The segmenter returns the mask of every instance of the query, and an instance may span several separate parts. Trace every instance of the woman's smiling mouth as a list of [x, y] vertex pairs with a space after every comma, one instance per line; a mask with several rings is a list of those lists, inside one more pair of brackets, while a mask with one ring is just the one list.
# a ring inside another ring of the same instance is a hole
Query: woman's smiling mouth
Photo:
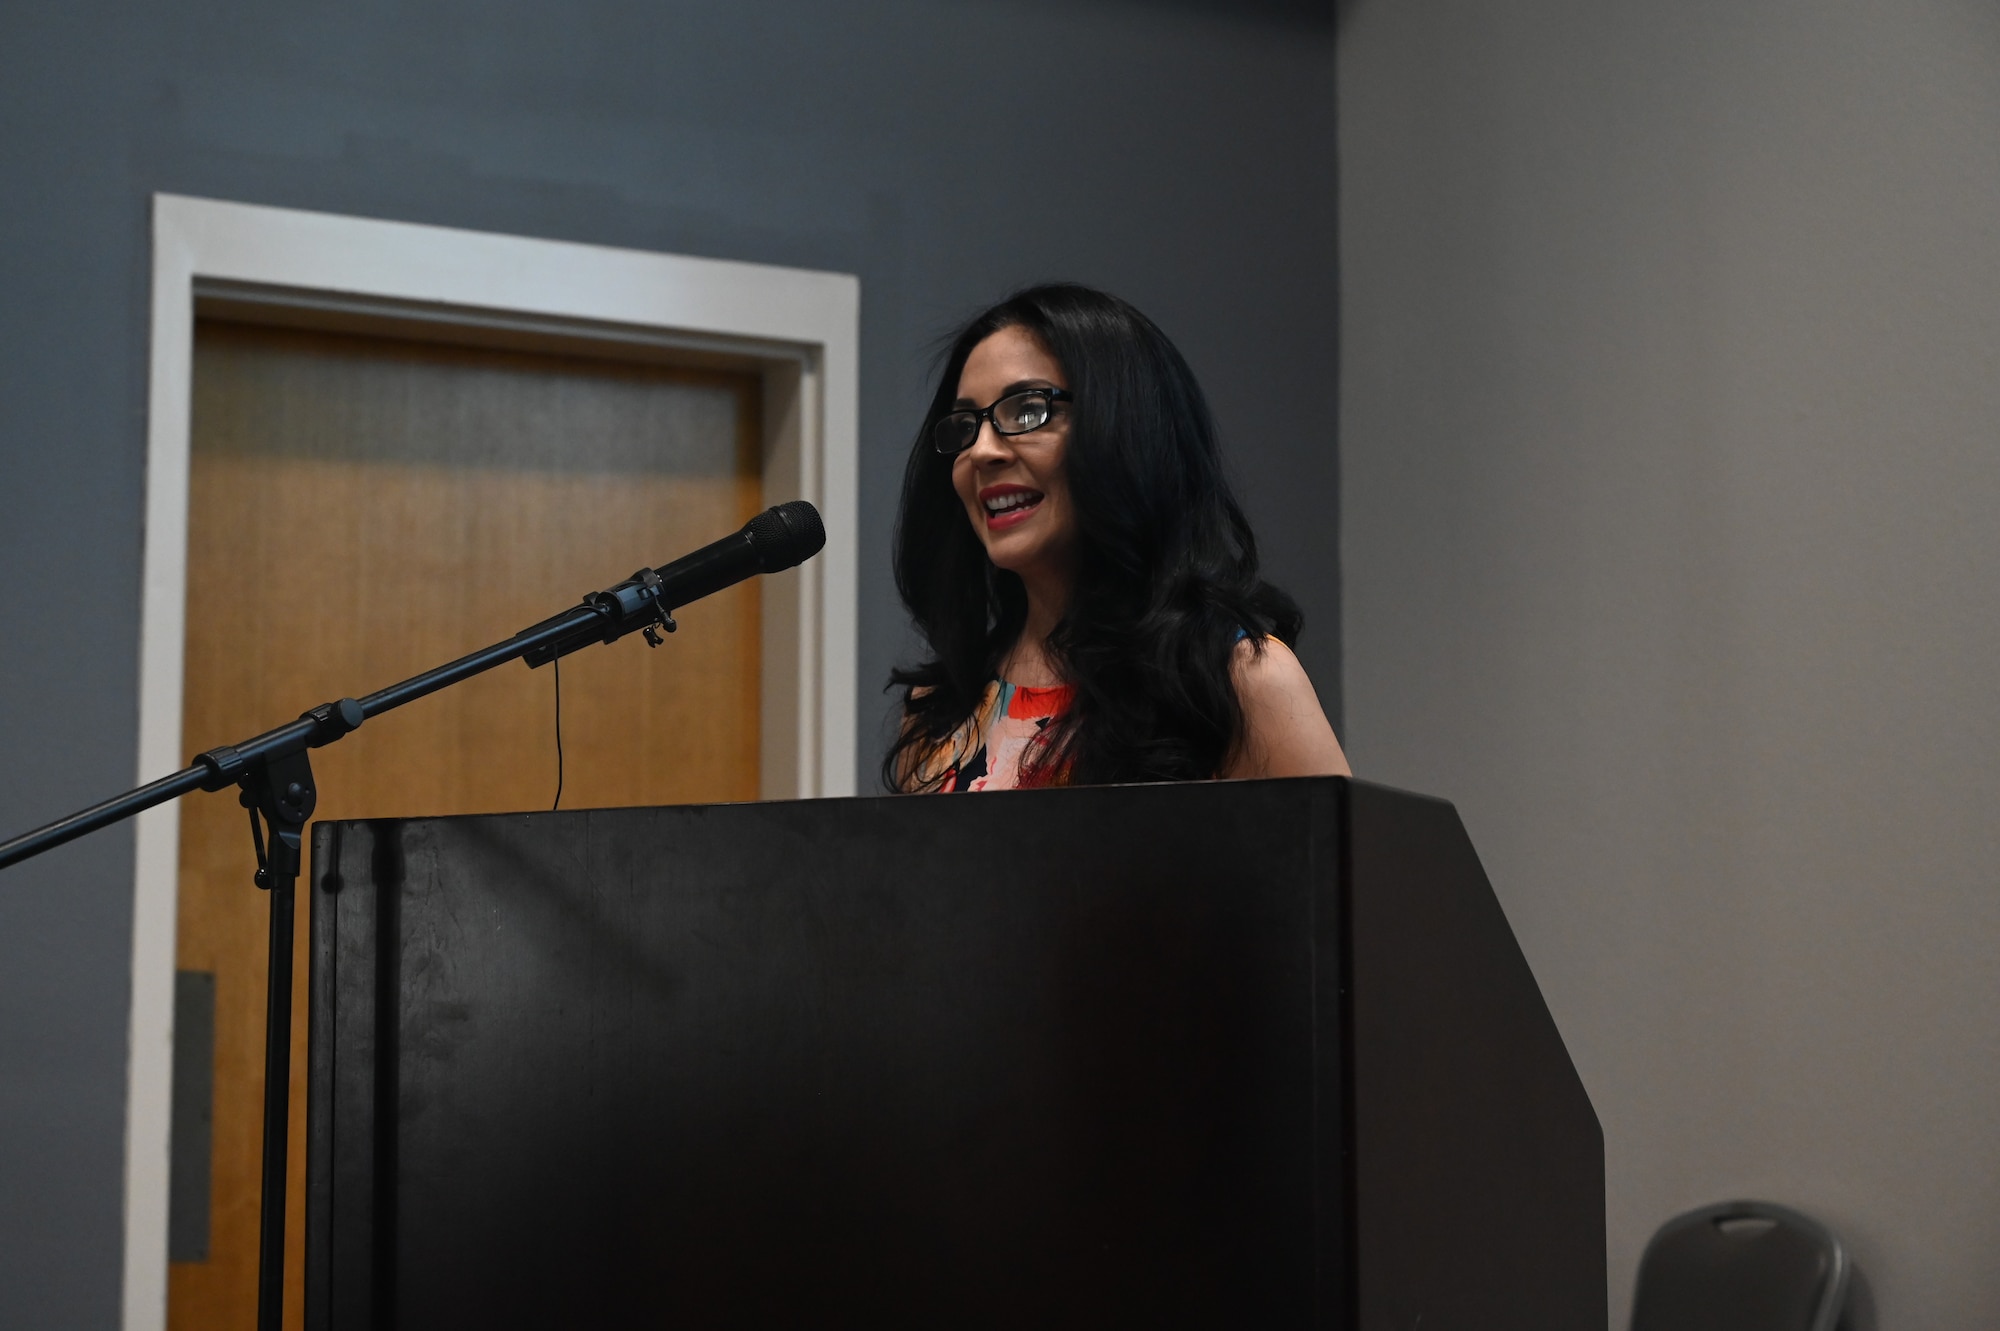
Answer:
[[1045, 497], [1042, 492], [1015, 484], [1002, 484], [983, 488], [978, 495], [989, 531], [1003, 529], [1027, 520]]

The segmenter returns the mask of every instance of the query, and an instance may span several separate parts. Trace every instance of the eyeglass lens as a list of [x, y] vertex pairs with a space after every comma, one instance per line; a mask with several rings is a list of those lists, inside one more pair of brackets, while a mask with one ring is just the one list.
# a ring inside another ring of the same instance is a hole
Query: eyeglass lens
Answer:
[[955, 454], [969, 448], [976, 439], [983, 419], [990, 414], [997, 432], [1003, 435], [1014, 435], [1030, 432], [1046, 424], [1053, 413], [1049, 394], [1040, 390], [1028, 390], [1001, 399], [985, 412], [963, 411], [951, 413], [939, 419], [933, 430], [933, 442], [938, 451]]

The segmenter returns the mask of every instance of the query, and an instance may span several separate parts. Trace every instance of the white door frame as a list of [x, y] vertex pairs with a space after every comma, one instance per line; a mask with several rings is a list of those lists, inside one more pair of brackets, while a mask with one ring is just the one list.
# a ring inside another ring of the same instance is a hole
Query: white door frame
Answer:
[[[193, 336], [198, 304], [254, 318], [320, 327], [387, 326], [402, 335], [493, 344], [554, 346], [622, 357], [695, 356], [760, 370], [765, 386], [765, 486], [768, 503], [803, 496], [820, 508], [828, 532], [826, 549], [797, 572], [768, 579], [765, 594], [762, 771], [765, 797], [852, 795], [856, 747], [858, 280], [851, 275], [619, 249], [156, 194], [139, 702], [138, 781], [147, 782], [181, 768]], [[158, 1331], [166, 1320], [169, 1124], [177, 905], [178, 812], [170, 803], [137, 818], [125, 1188], [124, 1331]], [[683, 551], [605, 551], [607, 583], [631, 563], [669, 559]], [[393, 682], [357, 680], [357, 691]], [[520, 626], [494, 625], [494, 639]]]

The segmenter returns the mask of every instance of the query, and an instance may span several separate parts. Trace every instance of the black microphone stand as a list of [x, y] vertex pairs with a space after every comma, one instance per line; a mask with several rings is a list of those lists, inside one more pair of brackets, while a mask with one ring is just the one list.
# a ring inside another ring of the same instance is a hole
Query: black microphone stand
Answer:
[[0, 870], [198, 789], [213, 792], [237, 785], [241, 803], [249, 810], [257, 862], [256, 885], [270, 894], [258, 1306], [258, 1331], [282, 1331], [295, 885], [301, 866], [304, 830], [318, 799], [308, 751], [337, 741], [373, 717], [518, 658], [534, 668], [596, 642], [608, 643], [639, 630], [653, 647], [677, 627], [662, 596], [662, 579], [653, 569], [642, 569], [625, 582], [585, 597], [583, 604], [486, 648], [361, 698], [345, 698], [309, 709], [298, 720], [246, 740], [203, 752], [188, 767], [0, 845]]

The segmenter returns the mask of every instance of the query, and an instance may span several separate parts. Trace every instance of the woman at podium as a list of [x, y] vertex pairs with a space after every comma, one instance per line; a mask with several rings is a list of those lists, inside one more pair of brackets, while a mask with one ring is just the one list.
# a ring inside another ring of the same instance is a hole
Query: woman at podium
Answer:
[[895, 544], [896, 585], [931, 655], [891, 678], [903, 691], [902, 726], [883, 767], [893, 790], [953, 792], [1053, 785], [1349, 773], [1349, 766], [1292, 646], [1302, 623], [1296, 603], [1260, 577], [1254, 535], [1226, 480], [1205, 396], [1177, 349], [1152, 322], [1122, 299], [1078, 285], [1058, 284], [1027, 288], [974, 318], [952, 340], [931, 405], [907, 463]]

